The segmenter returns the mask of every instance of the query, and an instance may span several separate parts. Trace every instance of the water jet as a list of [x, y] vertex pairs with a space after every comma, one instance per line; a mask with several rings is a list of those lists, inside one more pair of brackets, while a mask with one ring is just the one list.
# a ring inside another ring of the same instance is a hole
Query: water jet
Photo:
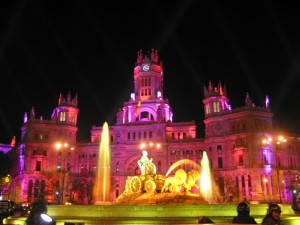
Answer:
[[109, 196], [110, 192], [111, 180], [111, 159], [110, 140], [108, 123], [106, 121], [103, 125], [103, 126], [100, 143], [99, 148], [98, 160], [96, 174], [95, 183], [93, 191], [93, 196], [94, 204], [97, 205], [104, 205], [111, 204]]

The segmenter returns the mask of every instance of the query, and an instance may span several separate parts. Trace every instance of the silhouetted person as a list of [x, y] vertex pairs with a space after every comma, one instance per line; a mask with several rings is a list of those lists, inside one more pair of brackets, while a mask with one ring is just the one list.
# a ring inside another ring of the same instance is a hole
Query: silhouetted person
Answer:
[[281, 208], [278, 204], [274, 203], [270, 203], [268, 207], [266, 216], [264, 217], [262, 221], [262, 225], [281, 225], [280, 216], [281, 212], [282, 212]]
[[201, 216], [198, 220], [198, 224], [200, 224], [205, 223], [203, 224], [215, 223], [213, 221], [208, 218], [204, 216]]
[[247, 202], [243, 201], [245, 202], [240, 202], [237, 207], [237, 211], [238, 215], [237, 216], [233, 218], [232, 223], [243, 224], [257, 224], [257, 223], [253, 217], [249, 215], [250, 213], [250, 206]]

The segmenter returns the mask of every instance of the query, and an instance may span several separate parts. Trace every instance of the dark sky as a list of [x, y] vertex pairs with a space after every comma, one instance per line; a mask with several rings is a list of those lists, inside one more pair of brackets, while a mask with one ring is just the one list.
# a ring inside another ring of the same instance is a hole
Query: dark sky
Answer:
[[0, 142], [9, 143], [14, 134], [19, 138], [24, 113], [34, 107], [37, 118], [49, 119], [57, 103], [60, 91], [65, 95], [70, 91], [73, 96], [77, 93], [79, 101], [79, 141], [89, 139], [89, 131], [92, 125], [101, 126], [106, 120], [110, 125], [114, 122], [117, 111], [130, 96], [133, 91], [133, 69], [138, 51], [142, 49], [145, 54], [153, 48], [158, 49], [164, 66], [164, 97], [168, 98], [174, 114], [174, 121], [196, 121], [199, 127], [199, 136], [203, 138], [203, 87], [211, 80], [215, 86], [220, 81], [227, 86], [227, 92], [232, 108], [243, 106], [247, 91], [257, 106], [263, 106], [266, 94], [270, 97], [271, 107], [274, 114], [274, 124], [280, 130], [300, 134], [300, 24], [300, 9], [297, 5], [297, 1], [249, 1], [185, 0], [179, 1], [171, 0], [85, 1], [0, 1], [0, 75], [1, 79], [0, 98]]

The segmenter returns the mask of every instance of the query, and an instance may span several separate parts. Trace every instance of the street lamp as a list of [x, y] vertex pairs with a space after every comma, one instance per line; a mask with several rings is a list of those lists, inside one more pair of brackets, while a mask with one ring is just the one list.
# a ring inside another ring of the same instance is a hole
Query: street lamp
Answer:
[[65, 181], [66, 173], [68, 173], [70, 168], [69, 167], [66, 167], [66, 156], [67, 156], [66, 152], [61, 152], [63, 151], [67, 151], [69, 157], [70, 152], [68, 150], [74, 151], [74, 147], [69, 147], [69, 144], [67, 142], [61, 143], [63, 142], [56, 142], [55, 145], [56, 149], [60, 151], [63, 158], [63, 165], [60, 165], [60, 171], [62, 174], [62, 185], [61, 192], [60, 201], [61, 205], [64, 201], [65, 195], [65, 189], [66, 189], [65, 185]]
[[288, 141], [283, 137], [285, 136], [280, 135], [277, 137], [276, 144], [276, 159], [277, 175], [278, 186], [279, 196], [279, 203], [282, 203], [282, 189], [281, 187], [283, 182], [284, 184], [284, 181], [280, 182], [280, 177], [279, 173], [280, 171], [279, 167], [280, 167], [278, 151], [280, 150], [279, 145], [282, 145], [280, 144], [284, 143]]
[[273, 138], [270, 136], [263, 139], [262, 140], [262, 144], [264, 145], [273, 146], [275, 145], [275, 157], [276, 169], [277, 179], [279, 203], [282, 203], [282, 192], [281, 194], [282, 185], [284, 182], [283, 180], [281, 183], [280, 178], [280, 168], [279, 153], [278, 153], [280, 149], [279, 146], [280, 145], [283, 143], [287, 142], [286, 138], [284, 136], [280, 135], [278, 135], [275, 139], [275, 143], [274, 145], [273, 142]]
[[141, 143], [139, 147], [140, 147], [141, 150], [148, 150], [146, 149], [152, 150], [154, 148], [159, 149], [161, 148], [161, 144], [159, 143], [155, 143], [151, 142], [147, 143], [143, 142], [144, 143]]

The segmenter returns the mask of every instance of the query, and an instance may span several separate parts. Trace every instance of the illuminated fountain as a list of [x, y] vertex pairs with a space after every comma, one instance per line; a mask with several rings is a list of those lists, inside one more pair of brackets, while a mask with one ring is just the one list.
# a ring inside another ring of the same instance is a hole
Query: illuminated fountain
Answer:
[[111, 182], [111, 158], [110, 141], [109, 130], [107, 122], [105, 122], [103, 126], [100, 144], [98, 161], [96, 174], [95, 185], [93, 190], [93, 194], [94, 204], [97, 205], [110, 204], [110, 198], [109, 198]]
[[[170, 167], [165, 176], [156, 173], [156, 168], [152, 160], [148, 158], [147, 151], [144, 150], [142, 156], [137, 162], [142, 172], [140, 176], [127, 177], [125, 191], [117, 199], [117, 204], [125, 205], [162, 205], [169, 204], [167, 205], [190, 204], [206, 204], [213, 203], [213, 188], [211, 179], [209, 162], [206, 152], [203, 153], [202, 166], [191, 160], [187, 159], [180, 160], [176, 162]], [[193, 168], [197, 168], [186, 172], [184, 169], [177, 169], [174, 176], [170, 176], [171, 172], [185, 164], [187, 164]]]
[[171, 172], [173, 170], [177, 167], [184, 164], [188, 164], [192, 166], [195, 166], [198, 171], [202, 171], [200, 173], [199, 186], [200, 192], [203, 197], [207, 202], [212, 203], [213, 203], [213, 194], [214, 190], [213, 188], [211, 175], [209, 161], [207, 154], [204, 150], [203, 152], [203, 156], [201, 162], [201, 167], [195, 162], [191, 160], [187, 159], [180, 160], [173, 164], [172, 165], [169, 169], [166, 174], [167, 177]]
[[205, 199], [210, 203], [214, 202], [213, 201], [213, 188], [211, 174], [209, 162], [209, 160], [207, 156], [207, 154], [204, 150], [203, 155], [203, 157], [201, 163], [201, 168], [200, 183], [200, 187], [201, 193], [204, 199]]
[[[200, 217], [207, 217], [217, 224], [231, 223], [233, 216], [236, 216], [236, 205], [230, 204], [215, 204], [213, 200], [213, 195], [219, 194], [213, 188], [217, 185], [212, 185], [212, 181], [209, 166], [209, 161], [204, 151], [201, 166], [193, 161], [186, 159], [181, 160], [173, 164], [165, 175], [156, 174], [156, 168], [151, 159], [148, 159], [147, 152], [143, 152], [141, 159], [137, 162], [143, 173], [139, 176], [128, 177], [124, 193], [117, 198], [117, 204], [109, 204], [110, 175], [110, 150], [108, 126], [106, 122], [103, 126], [100, 149], [96, 183], [94, 191], [95, 205], [48, 205], [48, 214], [56, 220], [56, 225], [75, 224], [93, 225], [98, 224], [130, 225], [135, 224], [197, 224]], [[281, 218], [285, 225], [295, 225], [300, 223], [300, 217], [294, 213], [290, 205], [282, 205], [282, 211]], [[255, 219], [257, 223], [261, 223], [266, 211], [267, 204], [251, 204], [251, 214]], [[3, 224], [25, 224], [26, 217], [16, 218], [10, 217], [5, 219]], [[196, 169], [186, 172], [182, 169], [177, 169], [174, 176], [169, 175], [178, 167], [187, 164]], [[195, 193], [192, 188], [196, 189]]]

